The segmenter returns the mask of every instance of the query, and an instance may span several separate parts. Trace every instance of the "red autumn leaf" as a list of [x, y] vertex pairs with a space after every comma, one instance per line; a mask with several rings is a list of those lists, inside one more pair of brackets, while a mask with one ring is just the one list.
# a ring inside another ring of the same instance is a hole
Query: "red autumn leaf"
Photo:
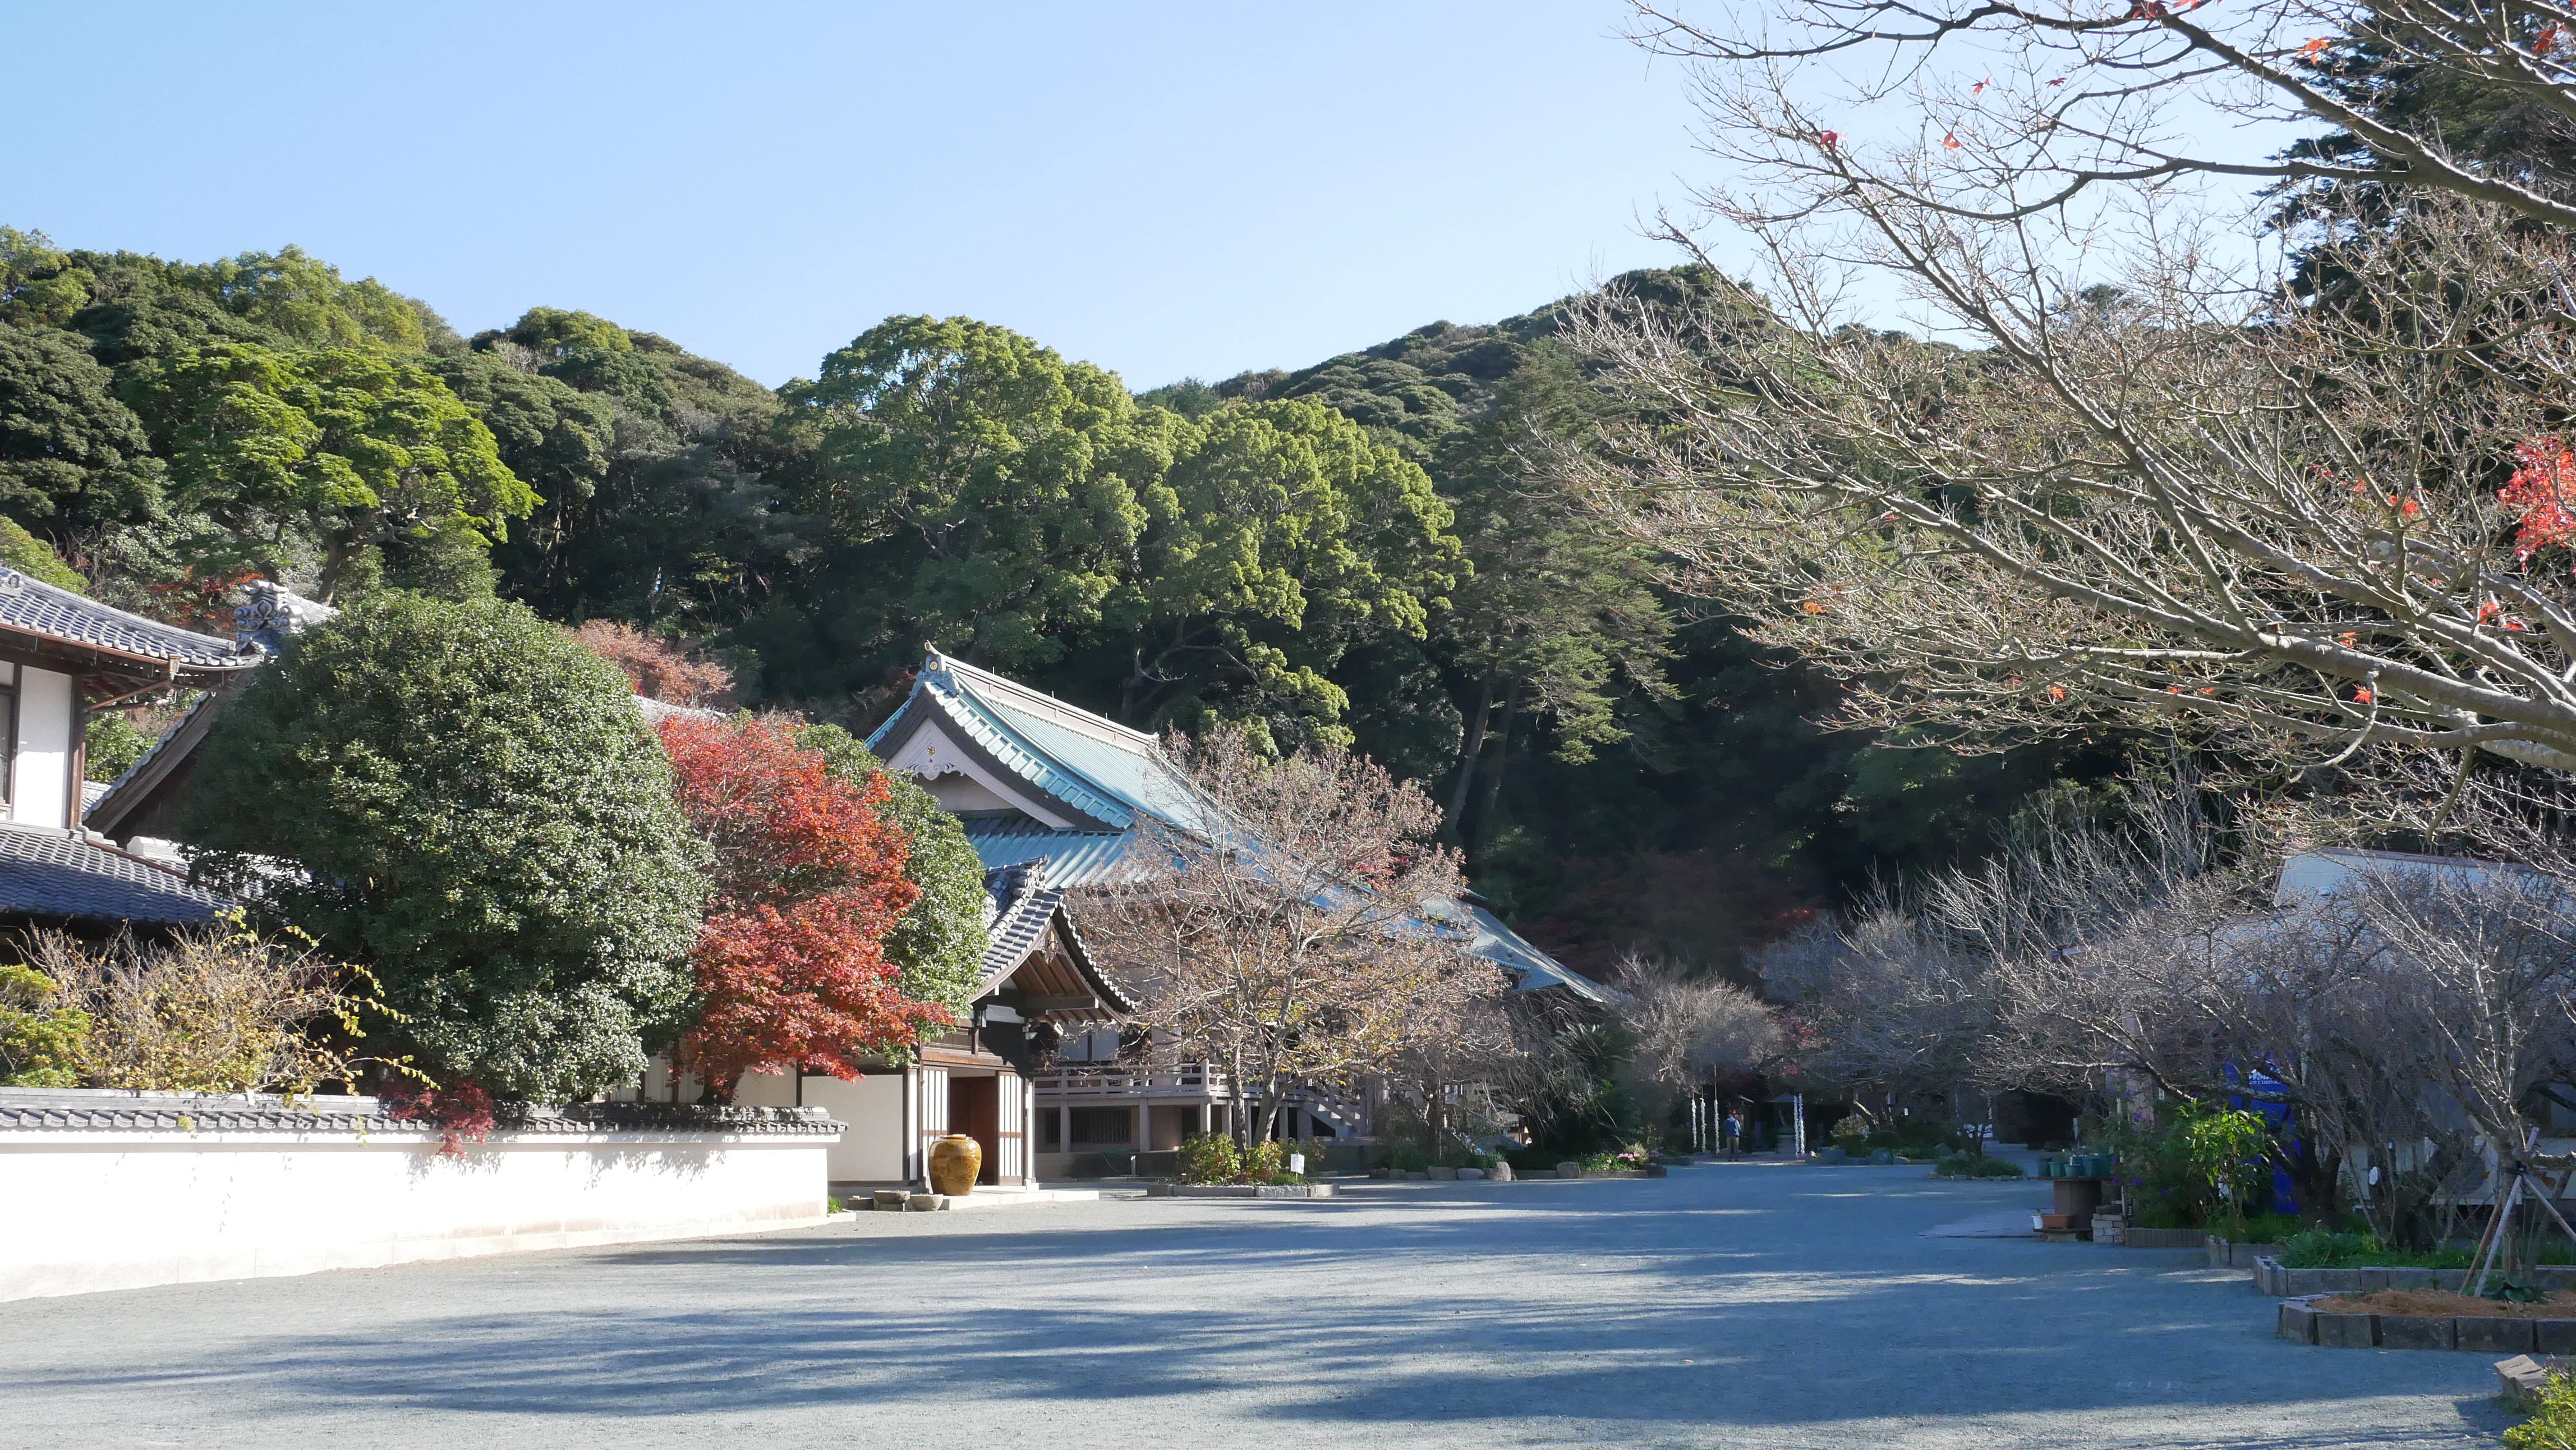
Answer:
[[2330, 43], [2327, 39], [2321, 37], [2308, 40], [2300, 49], [2298, 53], [2301, 58], [2312, 58], [2324, 52]]
[[1971, 89], [1972, 98], [1993, 84], [1991, 76], [1974, 84]]
[[795, 744], [793, 722], [778, 720], [707, 720], [674, 716], [659, 726], [683, 812], [714, 849], [715, 892], [692, 959], [702, 1012], [680, 1044], [681, 1059], [710, 1083], [728, 1088], [747, 1070], [792, 1066], [853, 1079], [858, 1061], [947, 1024], [946, 1009], [903, 996], [882, 942], [919, 894], [902, 873], [911, 843], [885, 808], [889, 792], [881, 777], [859, 786], [832, 772], [826, 756]]
[[2571, 495], [2576, 493], [2576, 457], [2558, 437], [2539, 437], [2516, 448], [2517, 468], [2498, 497], [2517, 522], [2516, 551], [2526, 558], [2542, 548], [2564, 544], [2576, 535], [2576, 512], [2570, 512]]
[[2366, 688], [2356, 690], [2353, 698], [2356, 703], [2367, 704], [2373, 703], [2375, 697], [2373, 692]]
[[1945, 149], [1959, 149], [1961, 145], [1954, 133], [1945, 135], [1942, 144]]
[[1838, 131], [1826, 130], [1819, 133], [1818, 140], [1822, 147], [1829, 152], [1837, 151], [1840, 138]]
[[2053, 684], [2048, 687], [2048, 695], [2052, 701], [2063, 701], [2067, 696], [2067, 692], [2062, 685]]

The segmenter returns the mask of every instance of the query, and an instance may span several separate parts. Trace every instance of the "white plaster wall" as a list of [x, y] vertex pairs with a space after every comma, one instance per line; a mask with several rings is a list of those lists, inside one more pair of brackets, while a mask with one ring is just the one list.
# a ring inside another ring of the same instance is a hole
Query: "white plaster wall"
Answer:
[[0, 1300], [213, 1280], [288, 1275], [514, 1251], [650, 1241], [807, 1225], [822, 1221], [828, 1138], [819, 1135], [686, 1133], [501, 1134], [454, 1157], [440, 1157], [436, 1134], [92, 1132], [0, 1129]]
[[16, 823], [61, 828], [71, 824], [68, 814], [71, 750], [73, 742], [73, 680], [66, 674], [30, 667], [19, 670], [19, 730], [9, 817]]
[[829, 1151], [829, 1175], [834, 1182], [900, 1183], [907, 1179], [903, 1149], [903, 1073], [896, 1071], [870, 1073], [854, 1083], [826, 1077], [808, 1077], [804, 1086], [806, 1106], [821, 1108], [849, 1127]]
[[880, 1070], [853, 1082], [811, 1073], [803, 1079], [801, 1103], [795, 1078], [785, 1073], [746, 1073], [737, 1085], [733, 1102], [741, 1106], [803, 1106], [821, 1109], [848, 1127], [840, 1138], [831, 1141], [827, 1159], [829, 1180], [840, 1183], [902, 1183], [907, 1177], [903, 1154], [903, 1072]]

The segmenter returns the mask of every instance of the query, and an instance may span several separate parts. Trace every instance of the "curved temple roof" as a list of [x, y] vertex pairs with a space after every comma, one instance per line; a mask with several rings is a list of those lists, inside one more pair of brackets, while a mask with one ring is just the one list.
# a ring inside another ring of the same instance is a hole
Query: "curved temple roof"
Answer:
[[[1021, 791], [1044, 809], [1071, 823], [1061, 827], [1018, 813], [968, 813], [961, 822], [987, 871], [1044, 861], [1046, 884], [1057, 891], [1107, 880], [1137, 867], [1127, 859], [1140, 820], [1149, 817], [1186, 831], [1204, 831], [1210, 820], [1203, 797], [1165, 753], [1159, 740], [931, 649], [909, 697], [867, 740], [883, 759], [897, 762], [922, 731], [933, 728], [974, 765]], [[1605, 1000], [1607, 990], [1552, 958], [1479, 905], [1437, 903], [1424, 915], [1470, 942], [1469, 949], [1502, 967], [1524, 991], [1558, 986], [1590, 1000]]]

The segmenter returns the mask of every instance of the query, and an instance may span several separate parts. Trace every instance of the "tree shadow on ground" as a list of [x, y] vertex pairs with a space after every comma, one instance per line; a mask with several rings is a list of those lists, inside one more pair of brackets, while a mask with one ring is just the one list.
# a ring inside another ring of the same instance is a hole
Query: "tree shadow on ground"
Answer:
[[[2318, 1409], [2458, 1385], [2451, 1372], [2415, 1373], [2405, 1356], [2288, 1346], [2270, 1338], [2269, 1305], [2238, 1286], [2033, 1244], [1852, 1233], [1841, 1243], [1745, 1234], [1746, 1219], [1797, 1211], [1787, 1203], [1565, 1194], [1259, 1205], [1156, 1222], [1157, 1203], [1107, 1222], [1043, 1224], [1033, 1208], [987, 1224], [928, 1216], [829, 1230], [546, 1256], [509, 1283], [575, 1289], [535, 1312], [390, 1313], [383, 1339], [250, 1333], [205, 1359], [49, 1369], [24, 1361], [8, 1378], [18, 1394], [218, 1395], [239, 1386], [402, 1411], [454, 1411], [616, 1419], [809, 1407], [885, 1412], [970, 1398], [1051, 1402], [1083, 1416], [1126, 1402], [1197, 1396], [1220, 1418], [1313, 1425], [1440, 1421], [1804, 1427], [1897, 1417], [2045, 1416], [2074, 1429], [2158, 1410], [2263, 1412], [2293, 1400]], [[2349, 1423], [2306, 1432], [2286, 1420], [2266, 1445], [2348, 1444]], [[2502, 1427], [2494, 1405], [2460, 1400], [2461, 1422], [2424, 1438]], [[1943, 1193], [1909, 1218], [1980, 1206], [1983, 1198]]]

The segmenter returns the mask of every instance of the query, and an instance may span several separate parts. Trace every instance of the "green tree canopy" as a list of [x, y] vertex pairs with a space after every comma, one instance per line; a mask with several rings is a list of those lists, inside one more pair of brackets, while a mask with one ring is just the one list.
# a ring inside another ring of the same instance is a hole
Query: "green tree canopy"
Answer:
[[232, 343], [189, 350], [138, 368], [127, 392], [170, 459], [177, 509], [215, 523], [195, 552], [220, 564], [278, 574], [309, 563], [325, 602], [377, 569], [438, 568], [440, 554], [465, 553], [475, 565], [512, 518], [525, 517], [539, 500], [501, 461], [491, 431], [433, 374], [418, 366], [343, 347], [287, 354], [253, 344]]
[[1451, 511], [1422, 469], [1342, 415], [1308, 400], [1229, 404], [1177, 430], [1175, 456], [1164, 483], [1148, 493], [1150, 519], [1135, 568], [1108, 602], [1099, 637], [1129, 664], [1119, 682], [1122, 715], [1148, 728], [1175, 721], [1190, 729], [1209, 714], [1246, 719], [1291, 732], [1284, 746], [1308, 737], [1348, 744], [1341, 722], [1350, 699], [1328, 674], [1355, 640], [1379, 633], [1421, 639], [1462, 571]]
[[163, 493], [163, 470], [140, 420], [114, 393], [112, 375], [94, 360], [78, 335], [39, 325], [0, 325], [0, 514], [54, 528], [136, 523], [159, 514]]
[[[506, 1097], [562, 1101], [633, 1081], [644, 1065], [644, 1043], [668, 1041], [686, 1022], [689, 983], [683, 964], [705, 899], [704, 850], [675, 807], [670, 769], [617, 670], [521, 605], [491, 601], [455, 603], [385, 590], [307, 633], [222, 712], [203, 754], [185, 838], [206, 849], [199, 870], [222, 888], [261, 897], [335, 953], [373, 968], [436, 1075], [469, 1078]], [[274, 860], [302, 868], [280, 877]]]
[[782, 392], [820, 451], [822, 473], [803, 509], [820, 517], [844, 577], [900, 568], [889, 589], [855, 600], [861, 610], [901, 624], [961, 655], [1011, 669], [1058, 658], [1065, 633], [1095, 625], [1148, 521], [1140, 493], [1160, 480], [1182, 420], [1160, 410], [1140, 411], [1113, 373], [1062, 356], [1004, 328], [961, 318], [892, 318], [825, 358], [817, 380], [793, 382]]
[[245, 252], [227, 260], [173, 268], [173, 278], [182, 286], [205, 295], [236, 316], [248, 319], [302, 346], [367, 349], [406, 354], [426, 351], [432, 329], [445, 333], [447, 327], [425, 305], [399, 295], [372, 277], [355, 282], [344, 281], [338, 269], [291, 245], [275, 252]]
[[[538, 514], [494, 555], [509, 591], [565, 619], [607, 617], [666, 632], [709, 634], [738, 625], [761, 609], [782, 577], [812, 550], [805, 520], [781, 508], [782, 476], [796, 476], [805, 464], [803, 445], [778, 438], [771, 425], [783, 408], [776, 394], [734, 371], [648, 332], [632, 332], [588, 313], [536, 307], [509, 330], [477, 335], [472, 355], [439, 368], [496, 431], [505, 461], [548, 500]], [[594, 460], [578, 440], [596, 444]]]

